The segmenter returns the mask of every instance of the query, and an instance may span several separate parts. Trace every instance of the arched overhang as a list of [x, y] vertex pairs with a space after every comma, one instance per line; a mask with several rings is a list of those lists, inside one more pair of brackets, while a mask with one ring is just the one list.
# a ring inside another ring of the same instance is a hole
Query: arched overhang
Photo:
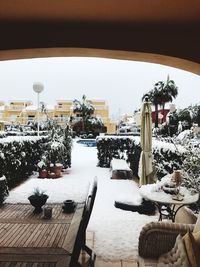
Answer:
[[1, 59], [21, 58], [69, 55], [80, 56], [96, 56], [137, 60], [164, 64], [184, 69], [199, 74], [200, 54], [200, 8], [199, 1], [177, 0], [170, 0], [166, 1], [160, 0], [103, 0], [99, 1], [95, 0], [76, 0], [72, 1], [66, 0], [8, 0], [0, 0], [0, 47]]
[[157, 54], [143, 53], [139, 52], [111, 50], [97, 49], [75, 48], [44, 48], [40, 49], [24, 49], [10, 50], [0, 51], [0, 60], [26, 59], [35, 58], [59, 57], [94, 57], [125, 60], [139, 61], [142, 62], [154, 63], [173, 67], [194, 73], [200, 75], [200, 64], [188, 60]]

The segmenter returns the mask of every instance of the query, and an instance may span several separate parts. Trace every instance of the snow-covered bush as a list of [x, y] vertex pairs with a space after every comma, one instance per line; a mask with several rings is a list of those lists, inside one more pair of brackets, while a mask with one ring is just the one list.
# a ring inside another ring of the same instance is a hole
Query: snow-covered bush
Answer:
[[51, 140], [48, 144], [47, 149], [47, 158], [50, 163], [51, 164], [55, 165], [57, 163], [62, 163], [64, 158], [65, 152], [66, 154], [66, 149], [63, 143], [58, 141], [52, 141], [51, 143]]
[[[97, 140], [98, 158], [98, 165], [101, 167], [110, 167], [110, 163], [113, 158], [121, 158], [126, 159], [129, 163], [134, 175], [138, 175], [138, 168], [140, 155], [141, 151], [140, 142], [140, 137], [122, 136], [105, 136], [103, 137], [97, 137], [96, 142]], [[184, 148], [180, 145], [173, 144], [166, 141], [161, 141], [153, 140], [152, 148], [153, 158], [153, 164], [155, 168], [158, 178], [160, 179], [167, 174], [172, 173], [174, 169], [180, 169], [184, 156]]]
[[[192, 192], [190, 193], [200, 193], [200, 144], [196, 145], [197, 144], [193, 145], [191, 143], [186, 146], [186, 151], [185, 156], [182, 167], [183, 177], [183, 181], [182, 183], [186, 188]], [[200, 210], [200, 199], [197, 203], [197, 209]]]
[[138, 169], [139, 160], [141, 149], [139, 143], [139, 138], [130, 136], [107, 136], [101, 137], [101, 136], [96, 138], [97, 147], [98, 153], [97, 152], [98, 158], [98, 166], [103, 167], [110, 167], [110, 163], [113, 157], [114, 158], [125, 159], [126, 161], [130, 163], [130, 167], [132, 170], [134, 175], [137, 175]]
[[4, 176], [0, 177], [0, 205], [2, 205], [2, 204], [7, 196], [8, 196], [8, 190], [6, 178], [7, 177]]
[[45, 128], [48, 132], [48, 141], [46, 150], [43, 155], [46, 157], [49, 162], [49, 166], [51, 164], [55, 165], [57, 163], [61, 163], [64, 167], [65, 168], [71, 167], [71, 157], [72, 139], [71, 135], [72, 135], [71, 129], [68, 123], [67, 122], [62, 126], [58, 124], [55, 120], [48, 118], [47, 122], [46, 120]]
[[171, 138], [166, 139], [165, 137], [165, 140], [153, 140], [153, 146], [152, 150], [153, 156], [153, 164], [155, 168], [158, 179], [160, 179], [164, 176], [173, 172], [174, 169], [180, 169], [184, 158], [185, 149], [181, 145], [173, 143], [172, 144]]
[[4, 131], [0, 131], [0, 138], [5, 138], [7, 135], [8, 134]]
[[0, 161], [2, 169], [2, 175], [6, 176], [9, 188], [16, 185], [20, 182], [28, 177], [33, 171], [37, 169], [37, 164], [41, 158], [42, 154], [45, 149], [47, 139], [43, 137], [8, 137], [0, 139]]

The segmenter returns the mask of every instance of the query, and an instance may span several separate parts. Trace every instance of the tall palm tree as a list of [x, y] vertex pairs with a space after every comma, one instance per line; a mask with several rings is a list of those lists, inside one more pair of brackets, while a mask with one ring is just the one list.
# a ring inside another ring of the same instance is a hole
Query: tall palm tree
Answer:
[[162, 81], [162, 89], [161, 87], [162, 93], [162, 102], [163, 116], [164, 114], [165, 103], [171, 102], [177, 97], [178, 93], [178, 88], [173, 80], [170, 80], [170, 78], [168, 74], [166, 83], [163, 83]]
[[143, 95], [142, 100], [144, 100], [147, 96], [149, 100], [154, 106], [155, 108], [155, 127], [158, 127], [158, 106], [161, 105], [162, 97], [162, 92], [160, 88], [160, 82], [159, 82], [155, 84], [153, 89], [152, 89], [147, 93]]
[[159, 105], [162, 106], [163, 112], [163, 116], [164, 114], [165, 103], [172, 102], [172, 101], [178, 94], [178, 89], [174, 81], [172, 79], [171, 81], [168, 74], [167, 79], [167, 81], [166, 82], [160, 81], [154, 84], [154, 88], [147, 93], [148, 94], [143, 95], [142, 100], [144, 100], [147, 95], [149, 98], [149, 99], [155, 107], [155, 127], [158, 127], [158, 107]]

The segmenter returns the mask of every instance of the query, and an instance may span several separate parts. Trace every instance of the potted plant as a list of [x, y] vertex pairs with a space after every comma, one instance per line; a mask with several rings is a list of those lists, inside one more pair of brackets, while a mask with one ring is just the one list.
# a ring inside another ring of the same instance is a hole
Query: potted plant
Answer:
[[38, 166], [39, 175], [38, 178], [47, 178], [48, 176], [48, 167], [47, 160], [46, 156], [42, 156], [42, 159], [38, 162], [37, 166]]
[[50, 174], [55, 174], [54, 177], [54, 178], [58, 178], [61, 177], [61, 171], [63, 167], [63, 166], [62, 162], [64, 157], [65, 151], [65, 147], [62, 142], [53, 140], [55, 141], [50, 142], [49, 144], [48, 155], [48, 159], [50, 163]]
[[44, 191], [42, 191], [37, 188], [36, 188], [33, 193], [33, 194], [28, 197], [29, 201], [30, 201], [31, 205], [35, 207], [34, 213], [38, 213], [42, 212], [42, 206], [45, 205], [46, 202], [49, 196], [45, 194], [44, 195]]

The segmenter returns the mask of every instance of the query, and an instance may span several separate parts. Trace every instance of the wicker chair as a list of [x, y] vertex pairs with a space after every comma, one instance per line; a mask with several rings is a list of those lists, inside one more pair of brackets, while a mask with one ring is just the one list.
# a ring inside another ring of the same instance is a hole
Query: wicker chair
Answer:
[[178, 212], [177, 221], [179, 223], [163, 222], [152, 222], [145, 225], [142, 229], [139, 238], [139, 248], [138, 246], [139, 255], [144, 258], [158, 258], [160, 255], [169, 251], [173, 248], [176, 238], [179, 234], [184, 235], [188, 230], [193, 231], [197, 218], [188, 208], [184, 207]]
[[160, 255], [169, 251], [172, 249], [175, 243], [176, 238], [179, 234], [183, 235], [187, 233], [188, 230], [193, 231], [195, 225], [189, 224], [168, 223], [160, 222], [152, 222], [144, 226], [140, 234], [139, 239], [139, 255], [144, 258], [158, 258]]

